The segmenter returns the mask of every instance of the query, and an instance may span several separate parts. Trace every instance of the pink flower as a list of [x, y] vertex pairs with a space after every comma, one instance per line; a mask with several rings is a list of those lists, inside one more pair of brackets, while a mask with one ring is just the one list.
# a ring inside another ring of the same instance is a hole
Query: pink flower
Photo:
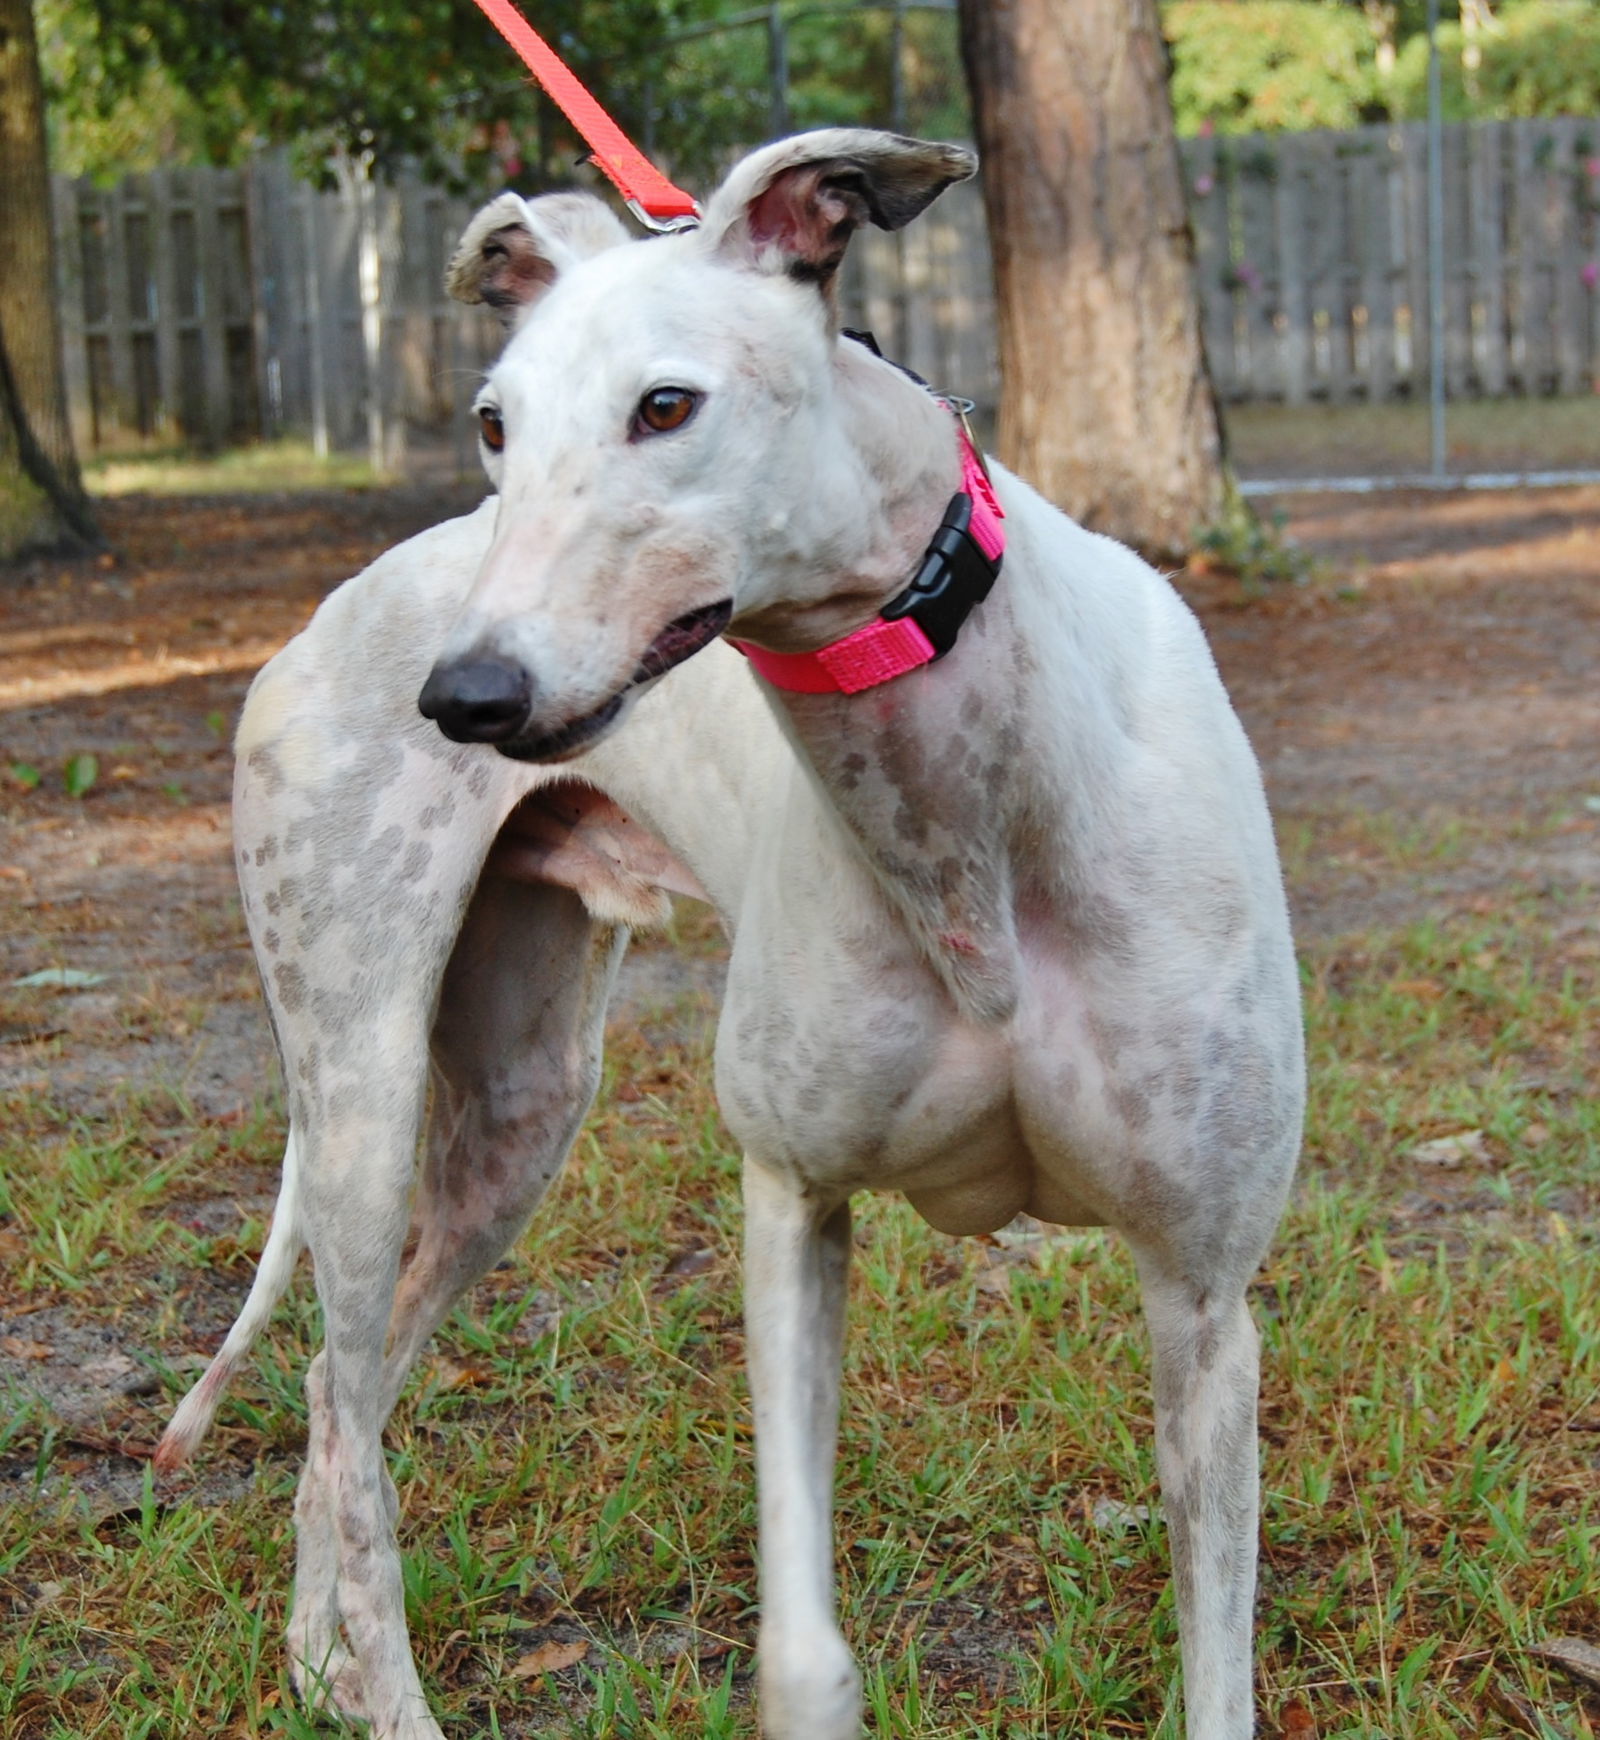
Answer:
[[1215, 122], [1209, 117], [1201, 121], [1198, 133], [1201, 138], [1208, 138], [1213, 136], [1215, 131]]
[[1600, 263], [1591, 260], [1582, 267], [1580, 275], [1586, 288], [1593, 291], [1600, 282]]
[[1203, 198], [1209, 195], [1213, 191], [1215, 184], [1214, 177], [1208, 173], [1199, 175], [1194, 181], [1193, 190], [1196, 195]]
[[1592, 156], [1585, 160], [1584, 166], [1587, 174], [1592, 178], [1600, 178], [1600, 156]]

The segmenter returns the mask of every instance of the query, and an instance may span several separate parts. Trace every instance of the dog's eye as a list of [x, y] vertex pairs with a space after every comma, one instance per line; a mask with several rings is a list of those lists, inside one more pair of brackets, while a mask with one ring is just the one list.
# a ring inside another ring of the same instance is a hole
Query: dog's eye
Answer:
[[685, 425], [699, 404], [699, 395], [688, 389], [668, 386], [653, 389], [641, 399], [636, 416], [636, 422], [641, 432], [664, 433], [673, 431]]
[[504, 425], [500, 411], [495, 406], [485, 405], [478, 408], [478, 413], [482, 438], [486, 446], [492, 451], [497, 453], [503, 450], [505, 443]]

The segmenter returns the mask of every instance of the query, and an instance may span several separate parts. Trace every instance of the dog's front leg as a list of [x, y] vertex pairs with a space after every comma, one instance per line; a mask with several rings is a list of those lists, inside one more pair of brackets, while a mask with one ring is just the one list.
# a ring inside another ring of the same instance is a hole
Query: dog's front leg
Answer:
[[851, 1239], [848, 1201], [812, 1199], [794, 1182], [748, 1158], [744, 1167], [745, 1239], [745, 1312], [757, 1458], [761, 1615], [758, 1668], [763, 1730], [769, 1740], [855, 1740], [860, 1731], [860, 1678], [836, 1619], [831, 1515], [846, 1285]]
[[1153, 1347], [1156, 1454], [1171, 1554], [1183, 1666], [1187, 1740], [1248, 1740], [1253, 1731], [1252, 1647], [1259, 1494], [1257, 1426], [1258, 1340], [1242, 1287], [1231, 1279], [1208, 1290], [1149, 1252], [1136, 1250]]

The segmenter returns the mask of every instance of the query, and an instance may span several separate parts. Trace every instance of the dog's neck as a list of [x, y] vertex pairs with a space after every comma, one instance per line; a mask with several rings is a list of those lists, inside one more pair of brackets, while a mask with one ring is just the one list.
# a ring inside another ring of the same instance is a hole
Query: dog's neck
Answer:
[[961, 479], [961, 463], [956, 421], [925, 389], [854, 341], [840, 339], [834, 354], [827, 407], [806, 437], [832, 446], [831, 461], [809, 497], [792, 504], [785, 514], [781, 542], [769, 552], [783, 578], [778, 600], [740, 616], [737, 637], [781, 653], [807, 652], [831, 643], [865, 624], [908, 584]]
[[[994, 595], [971, 616], [954, 651], [939, 663], [856, 695], [771, 692], [778, 716], [888, 899], [963, 1012], [987, 1024], [1005, 1019], [1015, 1004], [1019, 967], [1014, 923], [1010, 844], [1018, 811], [1025, 657], [1018, 645], [1003, 572]], [[871, 504], [848, 504], [842, 511], [867, 514], [877, 536], [863, 540], [865, 555], [823, 604], [772, 615], [768, 628], [796, 648], [809, 648], [859, 627], [904, 586], [961, 479], [955, 419], [927, 393], [854, 345], [846, 345], [836, 377], [845, 427], [875, 493]]]

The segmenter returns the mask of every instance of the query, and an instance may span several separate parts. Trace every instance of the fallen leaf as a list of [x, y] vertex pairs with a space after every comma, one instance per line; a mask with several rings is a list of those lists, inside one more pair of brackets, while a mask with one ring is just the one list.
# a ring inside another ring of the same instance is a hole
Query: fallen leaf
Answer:
[[1444, 995], [1444, 986], [1435, 980], [1424, 978], [1396, 981], [1391, 988], [1396, 992], [1424, 1001], [1436, 1001]]
[[1457, 1167], [1469, 1160], [1483, 1161], [1489, 1159], [1483, 1131], [1474, 1129], [1435, 1138], [1418, 1145], [1409, 1150], [1407, 1157], [1415, 1163], [1449, 1168]]
[[1583, 1639], [1571, 1637], [1559, 1637], [1531, 1647], [1531, 1653], [1553, 1663], [1573, 1677], [1600, 1688], [1600, 1649]]
[[1483, 1695], [1492, 1708], [1515, 1730], [1537, 1737], [1544, 1733], [1537, 1711], [1530, 1701], [1504, 1681], [1491, 1682], [1484, 1687]]
[[85, 988], [103, 983], [107, 975], [68, 968], [54, 967], [40, 970], [12, 981], [13, 988], [40, 988], [49, 987], [69, 989]]
[[1000, 1264], [983, 1267], [977, 1276], [976, 1285], [980, 1292], [999, 1298], [1009, 1300], [1011, 1296], [1011, 1284], [1012, 1278], [1010, 1269]]
[[63, 775], [65, 788], [70, 796], [80, 798], [86, 795], [94, 786], [98, 777], [99, 765], [97, 757], [90, 752], [82, 752], [70, 758], [66, 764]]
[[28, 1044], [39, 1043], [65, 1033], [66, 1028], [13, 1023], [0, 1024], [0, 1044]]
[[1280, 1714], [1280, 1728], [1282, 1740], [1313, 1740], [1317, 1733], [1317, 1724], [1307, 1706], [1300, 1702], [1292, 1702], [1284, 1706]]
[[435, 1359], [429, 1374], [432, 1380], [439, 1388], [448, 1390], [477, 1387], [492, 1381], [494, 1374], [490, 1368], [475, 1364], [459, 1364], [444, 1358]]
[[585, 1639], [569, 1642], [551, 1640], [519, 1658], [510, 1671], [510, 1677], [519, 1680], [533, 1678], [547, 1672], [558, 1672], [575, 1665], [587, 1655], [590, 1645]]
[[1523, 1128], [1521, 1135], [1522, 1144], [1529, 1148], [1536, 1148], [1545, 1144], [1550, 1138], [1550, 1130], [1540, 1122], [1531, 1122]]
[[0, 1337], [0, 1350], [14, 1358], [33, 1361], [45, 1361], [51, 1358], [54, 1350], [50, 1343], [9, 1335]]
[[105, 1358], [87, 1363], [79, 1368], [82, 1375], [101, 1383], [113, 1381], [133, 1373], [137, 1368], [133, 1360], [124, 1355], [114, 1354]]
[[1129, 1505], [1117, 1499], [1101, 1496], [1094, 1501], [1090, 1514], [1092, 1523], [1097, 1532], [1104, 1534], [1122, 1533], [1138, 1527], [1149, 1520], [1151, 1513], [1147, 1505]]

